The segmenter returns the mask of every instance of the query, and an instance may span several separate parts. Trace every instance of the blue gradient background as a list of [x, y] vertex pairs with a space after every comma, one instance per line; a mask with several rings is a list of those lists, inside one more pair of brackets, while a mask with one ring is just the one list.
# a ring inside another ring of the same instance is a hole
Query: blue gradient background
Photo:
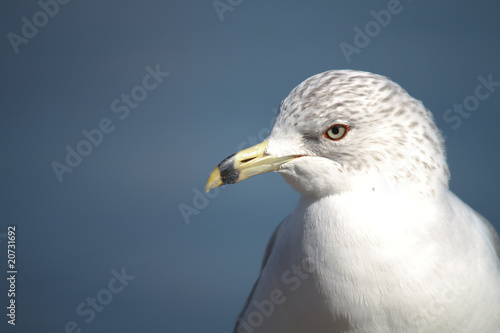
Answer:
[[[311, 75], [330, 69], [350, 68], [370, 71], [391, 77], [431, 110], [447, 139], [448, 158], [452, 174], [451, 189], [500, 228], [499, 125], [500, 88], [496, 91], [455, 131], [443, 118], [444, 111], [473, 93], [480, 75], [500, 81], [500, 3], [491, 1], [459, 1], [448, 4], [426, 1], [401, 1], [402, 11], [348, 64], [338, 45], [342, 42], [353, 43], [355, 25], [362, 28], [373, 19], [369, 12], [387, 8], [388, 1], [244, 1], [220, 19], [210, 1], [73, 1], [59, 7], [59, 11], [16, 55], [6, 36], [9, 31], [20, 35], [23, 15], [30, 19], [40, 8], [36, 1], [3, 1], [0, 7], [1, 55], [0, 142], [2, 154], [1, 218], [0, 233], [5, 233], [9, 224], [17, 225], [18, 242], [17, 327], [6, 325], [7, 280], [0, 281], [0, 332], [63, 332], [67, 322], [74, 321], [85, 332], [229, 332], [256, 278], [267, 239], [277, 224], [292, 210], [298, 197], [278, 174], [265, 174], [234, 186], [224, 187], [185, 223], [178, 205], [193, 206], [194, 191], [203, 191], [208, 175], [221, 160], [266, 132], [276, 107], [292, 88]], [[60, 183], [50, 165], [54, 161], [64, 162], [66, 144], [74, 148], [84, 138], [80, 131], [95, 129], [102, 118], [110, 118], [116, 128]], [[147, 66], [156, 67], [171, 74], [122, 121], [110, 109], [111, 102], [142, 82]], [[123, 268], [136, 278], [88, 323], [74, 311], [78, 305], [108, 286], [113, 270]], [[0, 235], [0, 270], [6, 271], [6, 239]]]

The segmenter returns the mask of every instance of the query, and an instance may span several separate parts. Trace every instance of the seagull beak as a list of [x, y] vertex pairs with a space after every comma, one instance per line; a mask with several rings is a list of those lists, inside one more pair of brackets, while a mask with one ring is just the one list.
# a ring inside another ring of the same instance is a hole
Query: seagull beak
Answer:
[[227, 184], [234, 184], [253, 176], [268, 172], [279, 170], [283, 164], [301, 155], [296, 155], [280, 157], [274, 157], [265, 153], [268, 144], [268, 140], [267, 140], [230, 156], [223, 160], [214, 170], [211, 174], [206, 185], [206, 190], [207, 192], [216, 187]]

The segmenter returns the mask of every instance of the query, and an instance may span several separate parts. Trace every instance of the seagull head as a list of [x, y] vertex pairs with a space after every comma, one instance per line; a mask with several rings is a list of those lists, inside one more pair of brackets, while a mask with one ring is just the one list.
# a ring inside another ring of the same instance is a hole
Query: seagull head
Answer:
[[349, 70], [333, 70], [312, 76], [299, 85], [282, 101], [278, 115], [269, 137], [261, 143], [232, 155], [222, 161], [211, 174], [206, 187], [207, 191], [223, 184], [232, 184], [261, 173], [278, 171], [294, 189], [305, 196], [320, 197], [342, 192], [363, 189], [372, 190], [402, 186], [414, 188], [436, 189], [447, 187], [449, 176], [442, 137], [434, 122], [432, 115], [421, 102], [413, 98], [397, 84], [385, 77], [366, 72]]

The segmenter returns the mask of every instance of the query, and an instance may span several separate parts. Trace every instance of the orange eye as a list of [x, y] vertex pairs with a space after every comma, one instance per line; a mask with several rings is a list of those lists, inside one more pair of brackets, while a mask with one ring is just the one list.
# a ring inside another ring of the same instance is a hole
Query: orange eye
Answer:
[[346, 135], [350, 128], [346, 125], [340, 124], [335, 124], [330, 127], [325, 131], [324, 136], [329, 139], [336, 141], [343, 139]]

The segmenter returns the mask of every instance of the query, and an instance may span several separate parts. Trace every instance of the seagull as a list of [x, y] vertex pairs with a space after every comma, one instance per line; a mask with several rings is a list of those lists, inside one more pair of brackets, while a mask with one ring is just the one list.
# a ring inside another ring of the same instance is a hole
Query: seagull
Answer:
[[301, 196], [293, 212], [281, 222], [272, 235], [267, 247], [259, 276], [235, 324], [234, 333], [307, 333], [454, 332], [500, 333], [500, 239], [492, 225], [448, 189], [449, 175], [443, 139], [430, 111], [389, 78], [367, 72], [348, 70], [332, 70], [312, 76], [296, 87], [282, 102], [274, 125], [268, 138], [261, 143], [232, 155], [222, 161], [209, 177], [206, 187], [207, 191], [224, 184], [233, 184], [253, 176], [268, 172], [278, 172]]

